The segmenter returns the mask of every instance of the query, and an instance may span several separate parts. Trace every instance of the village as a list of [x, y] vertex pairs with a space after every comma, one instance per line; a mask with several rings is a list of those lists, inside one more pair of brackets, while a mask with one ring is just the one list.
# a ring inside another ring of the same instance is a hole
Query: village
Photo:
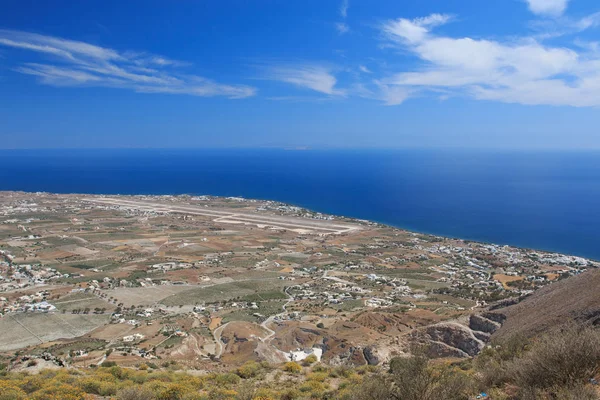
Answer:
[[[325, 215], [274, 202], [205, 196], [92, 196], [14, 193], [3, 196], [0, 208], [0, 327], [5, 333], [0, 350], [8, 358], [17, 350], [33, 357], [50, 357], [75, 365], [113, 361], [135, 364], [141, 359], [173, 360], [210, 368], [257, 359], [272, 361], [300, 360], [311, 355], [330, 362], [367, 362], [406, 350], [413, 330], [433, 324], [462, 319], [494, 302], [524, 296], [545, 285], [599, 266], [597, 262], [579, 257], [424, 235], [363, 221]], [[370, 349], [369, 359], [348, 352], [347, 347]]]

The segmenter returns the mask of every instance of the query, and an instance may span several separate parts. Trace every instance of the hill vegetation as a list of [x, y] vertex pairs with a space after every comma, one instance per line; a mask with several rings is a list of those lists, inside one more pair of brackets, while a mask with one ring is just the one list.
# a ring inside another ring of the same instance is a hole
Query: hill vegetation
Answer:
[[415, 350], [412, 356], [394, 358], [386, 368], [370, 366], [355, 367], [322, 365], [313, 356], [300, 363], [290, 362], [276, 366], [266, 363], [250, 362], [227, 372], [200, 374], [196, 371], [182, 371], [177, 364], [169, 363], [159, 366], [152, 364], [141, 364], [136, 368], [123, 368], [109, 361], [99, 367], [84, 369], [47, 369], [34, 373], [3, 370], [0, 375], [0, 400], [41, 399], [72, 400], [87, 399], [148, 400], [258, 400], [329, 399], [352, 400], [384, 400], [391, 399], [414, 400], [467, 400], [482, 396], [493, 399], [591, 400], [600, 398], [596, 380], [600, 370], [600, 332], [590, 326], [567, 325], [530, 340], [517, 336], [495, 342], [474, 358], [460, 361], [427, 360], [422, 351]]

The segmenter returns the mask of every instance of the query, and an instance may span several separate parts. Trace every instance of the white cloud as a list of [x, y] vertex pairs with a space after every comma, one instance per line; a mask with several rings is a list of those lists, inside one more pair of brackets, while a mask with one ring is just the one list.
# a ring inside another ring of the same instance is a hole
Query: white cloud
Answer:
[[387, 22], [382, 27], [383, 33], [404, 51], [409, 51], [421, 61], [421, 66], [412, 70], [399, 72], [382, 81], [385, 85], [392, 85], [411, 90], [409, 94], [428, 91], [450, 90], [452, 94], [460, 94], [480, 99], [529, 104], [588, 106], [600, 106], [600, 59], [594, 52], [580, 53], [568, 48], [544, 46], [530, 37], [514, 41], [505, 41], [437, 36], [431, 32], [433, 26], [445, 23], [446, 19], [436, 15], [416, 20], [401, 19]]
[[223, 96], [231, 98], [240, 98], [252, 96], [257, 92], [255, 88], [243, 85], [224, 85], [202, 77], [183, 74], [172, 69], [179, 66], [190, 65], [161, 56], [131, 52], [118, 52], [114, 50], [82, 42], [25, 32], [8, 30], [0, 30], [0, 46], [35, 52], [44, 58], [45, 62], [26, 63], [14, 68], [18, 72], [35, 76], [44, 84], [59, 86], [99, 86], [130, 89], [139, 92], [185, 94], [199, 96]]
[[371, 71], [367, 68], [367, 67], [363, 65], [359, 65], [359, 70], [362, 72], [370, 74], [373, 72]]
[[348, 0], [342, 0], [339, 11], [341, 16], [344, 18], [348, 17], [347, 16], [347, 12], [349, 7], [349, 3]]
[[526, 0], [531, 11], [536, 14], [546, 16], [559, 16], [563, 14], [567, 7], [569, 0]]
[[303, 88], [311, 89], [311, 90], [330, 95], [343, 95], [344, 91], [335, 88], [337, 80], [329, 67], [313, 64], [303, 64], [301, 65], [292, 65], [272, 66], [265, 68], [264, 77], [266, 79], [284, 82]]
[[349, 28], [347, 24], [342, 22], [338, 22], [340, 23], [336, 23], [335, 26], [339, 34], [344, 34], [348, 32], [349, 30]]
[[411, 90], [405, 87], [391, 85], [379, 84], [379, 89], [378, 99], [382, 101], [387, 105], [397, 105], [401, 104], [411, 96]]
[[401, 40], [411, 43], [415, 43], [423, 40], [431, 28], [447, 23], [451, 18], [451, 16], [444, 14], [432, 14], [427, 17], [410, 20], [402, 18], [385, 22], [382, 27], [383, 32], [391, 39], [397, 41]]

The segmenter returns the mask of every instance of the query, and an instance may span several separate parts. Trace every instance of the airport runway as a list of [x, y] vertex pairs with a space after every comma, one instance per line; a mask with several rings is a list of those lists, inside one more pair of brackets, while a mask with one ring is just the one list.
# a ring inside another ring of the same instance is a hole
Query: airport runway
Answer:
[[97, 198], [84, 198], [81, 200], [109, 206], [117, 206], [144, 211], [162, 212], [166, 212], [205, 216], [213, 218], [213, 222], [222, 223], [239, 223], [250, 224], [262, 227], [271, 227], [292, 230], [306, 230], [321, 234], [340, 234], [347, 233], [361, 229], [360, 226], [347, 224], [340, 224], [329, 221], [311, 220], [295, 217], [276, 216], [244, 213], [229, 211], [223, 211], [213, 210], [203, 207], [176, 205], [124, 199], [116, 198], [101, 197]]

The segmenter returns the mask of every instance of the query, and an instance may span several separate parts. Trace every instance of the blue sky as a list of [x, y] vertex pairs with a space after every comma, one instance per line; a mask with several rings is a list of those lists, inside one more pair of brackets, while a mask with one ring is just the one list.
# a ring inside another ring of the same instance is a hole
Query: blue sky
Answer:
[[371, 148], [394, 147], [600, 148], [600, 4], [595, 0], [561, 0], [273, 1], [56, 1], [4, 0], [0, 11], [0, 148], [141, 147], [338, 147]]

